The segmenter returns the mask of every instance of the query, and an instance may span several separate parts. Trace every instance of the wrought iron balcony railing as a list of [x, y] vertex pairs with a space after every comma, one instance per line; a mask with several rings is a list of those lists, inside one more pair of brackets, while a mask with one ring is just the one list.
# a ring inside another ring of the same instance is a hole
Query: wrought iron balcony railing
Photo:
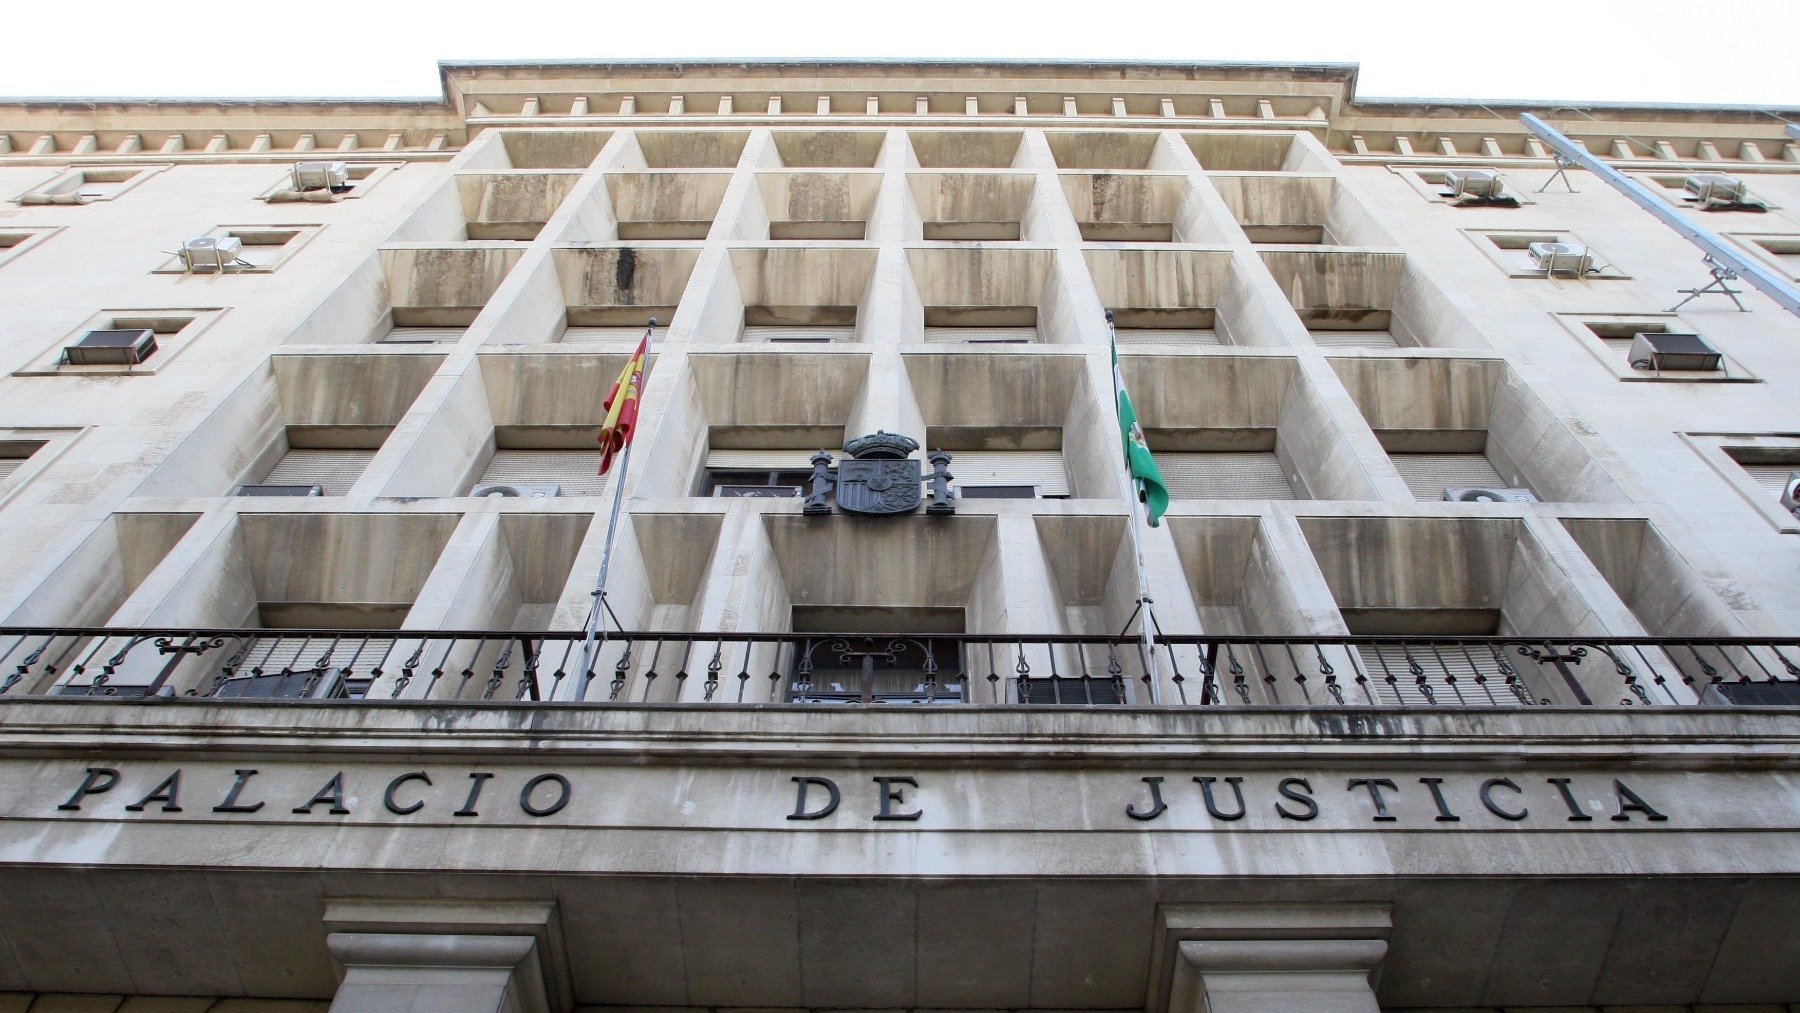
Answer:
[[1131, 637], [874, 634], [613, 633], [587, 650], [579, 632], [400, 631], [0, 629], [0, 700], [27, 697], [175, 698], [622, 704], [1307, 706], [1312, 707], [1431, 707], [1759, 705], [1800, 706], [1800, 639], [1247, 637], [1170, 636], [1158, 641], [1153, 656]]

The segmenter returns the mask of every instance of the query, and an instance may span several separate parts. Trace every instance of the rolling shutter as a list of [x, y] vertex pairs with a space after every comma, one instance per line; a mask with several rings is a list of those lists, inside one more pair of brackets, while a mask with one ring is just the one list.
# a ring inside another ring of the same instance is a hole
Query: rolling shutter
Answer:
[[557, 484], [562, 496], [582, 496], [599, 495], [604, 491], [606, 479], [596, 475], [599, 459], [598, 445], [592, 450], [496, 450], [477, 484]]
[[1071, 493], [1061, 450], [1046, 451], [953, 451], [949, 470], [954, 479], [952, 487], [999, 485], [1037, 485], [1040, 497], [1067, 497]]
[[1316, 345], [1328, 348], [1395, 348], [1400, 346], [1391, 332], [1386, 331], [1329, 330], [1308, 332]]
[[1168, 344], [1216, 346], [1222, 344], [1215, 330], [1188, 328], [1176, 329], [1158, 329], [1122, 328], [1116, 331], [1119, 345]]
[[832, 343], [854, 341], [855, 327], [831, 326], [745, 326], [740, 340], [747, 343], [786, 342], [809, 343]]
[[1441, 501], [1448, 487], [1503, 487], [1508, 485], [1483, 454], [1396, 454], [1389, 455], [1417, 499], [1424, 501]]
[[[812, 471], [811, 458], [820, 448], [806, 449], [716, 449], [708, 451], [705, 463], [707, 470], [750, 471]], [[822, 448], [832, 453], [835, 459], [844, 456], [835, 448]]]
[[0, 458], [0, 482], [12, 476], [25, 462], [25, 458]]
[[[568, 327], [559, 340], [565, 343], [596, 342], [607, 342], [636, 343], [645, 336], [645, 327]], [[658, 326], [659, 337], [666, 332], [666, 327]]]
[[353, 449], [294, 449], [289, 451], [262, 480], [262, 484], [281, 485], [318, 485], [327, 496], [344, 496], [361, 475], [375, 454], [375, 450]]
[[1152, 452], [1172, 499], [1266, 500], [1292, 500], [1296, 497], [1274, 452]]
[[1037, 329], [1032, 327], [925, 327], [925, 341], [929, 343], [946, 343], [1035, 342], [1039, 340]]
[[[1774, 497], [1779, 498], [1784, 490], [1789, 475], [1800, 470], [1800, 464], [1784, 463], [1782, 464], [1740, 464], [1741, 468]], [[0, 462], [1, 465], [16, 462]]]
[[[1517, 706], [1523, 703], [1507, 687], [1505, 675], [1491, 650], [1473, 645], [1401, 646], [1401, 644], [1358, 647], [1363, 674], [1367, 677], [1367, 689], [1378, 705], [1431, 706]], [[1353, 673], [1339, 673], [1339, 684], [1345, 687], [1346, 702], [1364, 702], [1360, 688], [1355, 688]], [[1411, 665], [1417, 664], [1436, 704], [1427, 695]], [[1476, 675], [1486, 676], [1486, 684], [1476, 682]]]

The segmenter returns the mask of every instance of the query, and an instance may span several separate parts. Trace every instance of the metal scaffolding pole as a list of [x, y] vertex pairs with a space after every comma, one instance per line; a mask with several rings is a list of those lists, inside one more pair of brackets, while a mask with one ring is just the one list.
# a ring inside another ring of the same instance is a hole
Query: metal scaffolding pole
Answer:
[[[1533, 114], [1520, 114], [1520, 121], [1559, 156], [1588, 170], [1702, 250], [1714, 265], [1724, 268], [1763, 293], [1791, 313], [1800, 316], [1800, 290], [1710, 231], [1700, 227], [1685, 215], [1665, 202], [1646, 187], [1605, 163]], [[1791, 125], [1787, 129], [1792, 133], [1797, 129]]]

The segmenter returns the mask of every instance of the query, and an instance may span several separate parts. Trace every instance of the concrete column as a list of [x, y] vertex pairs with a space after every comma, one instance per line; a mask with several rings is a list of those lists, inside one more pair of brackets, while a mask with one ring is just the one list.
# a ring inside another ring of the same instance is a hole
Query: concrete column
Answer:
[[1149, 1010], [1170, 1013], [1380, 1013], [1373, 985], [1377, 967], [1385, 954], [1392, 920], [1387, 906], [1367, 904], [1162, 905], [1153, 948]]
[[547, 1013], [548, 1007], [533, 936], [434, 935], [381, 933], [331, 933], [326, 940], [332, 955], [345, 966], [345, 975], [330, 1009], [335, 1013]]
[[1170, 1009], [1175, 1013], [1380, 1013], [1371, 981], [1371, 972], [1387, 951], [1386, 941], [1373, 940], [1231, 940], [1183, 942], [1179, 947], [1179, 961]]

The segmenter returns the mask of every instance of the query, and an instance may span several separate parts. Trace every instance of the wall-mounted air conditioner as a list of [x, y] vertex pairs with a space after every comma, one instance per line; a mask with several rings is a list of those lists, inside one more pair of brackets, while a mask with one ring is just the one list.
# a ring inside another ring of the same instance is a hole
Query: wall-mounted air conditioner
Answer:
[[516, 483], [490, 483], [475, 486], [470, 495], [474, 497], [517, 498], [554, 498], [560, 495], [560, 485], [553, 483], [523, 484]]
[[318, 485], [288, 484], [243, 484], [236, 487], [233, 492], [233, 496], [264, 497], [323, 497], [323, 488]]
[[1539, 501], [1530, 489], [1513, 487], [1454, 487], [1446, 489], [1444, 499], [1448, 502], [1471, 503], [1489, 502], [1500, 503], [1535, 503]]
[[1448, 191], [1445, 195], [1458, 200], [1477, 200], [1492, 201], [1503, 197], [1504, 187], [1497, 171], [1489, 169], [1452, 169], [1444, 172], [1444, 183]]
[[1685, 178], [1683, 199], [1706, 211], [1733, 210], [1765, 210], [1765, 206], [1750, 197], [1745, 182], [1740, 178], [1718, 173], [1693, 174]]
[[209, 271], [223, 274], [230, 267], [249, 266], [240, 259], [243, 246], [242, 239], [232, 236], [219, 237], [199, 237], [183, 242], [179, 255], [185, 271], [192, 272]]
[[308, 161], [295, 164], [292, 168], [292, 189], [302, 193], [318, 191], [342, 191], [350, 189], [347, 163], [339, 161]]
[[1591, 253], [1584, 245], [1558, 242], [1535, 242], [1528, 245], [1528, 252], [1534, 265], [1548, 275], [1563, 274], [1581, 277], [1593, 270]]
[[100, 329], [87, 331], [79, 340], [63, 348], [64, 361], [71, 365], [135, 365], [145, 360], [157, 350], [154, 331], [147, 329]]
[[1668, 332], [1642, 332], [1635, 335], [1628, 354], [1628, 362], [1634, 369], [1660, 372], [1666, 370], [1691, 371], [1720, 371], [1723, 367], [1723, 359], [1721, 354], [1697, 334]]

